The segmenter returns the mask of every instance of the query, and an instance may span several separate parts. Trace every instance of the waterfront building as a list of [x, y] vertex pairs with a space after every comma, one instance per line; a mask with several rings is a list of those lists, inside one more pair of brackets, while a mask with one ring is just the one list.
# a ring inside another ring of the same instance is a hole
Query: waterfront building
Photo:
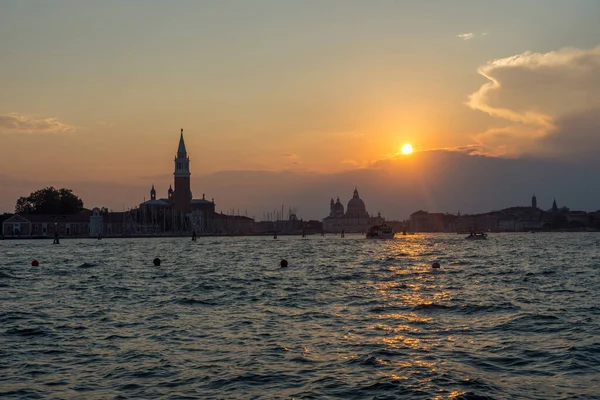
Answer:
[[330, 202], [330, 212], [328, 216], [322, 220], [324, 232], [333, 232], [338, 233], [343, 231], [347, 233], [365, 233], [372, 225], [381, 224], [385, 221], [379, 214], [375, 217], [371, 216], [366, 210], [366, 206], [364, 202], [360, 197], [357, 188], [355, 188], [353, 196], [348, 203], [346, 211], [338, 196], [336, 203], [332, 198]]
[[219, 213], [212, 217], [213, 233], [231, 235], [246, 235], [254, 233], [254, 229], [255, 221], [249, 217], [237, 215], [230, 215]]
[[[534, 194], [531, 199], [531, 206], [519, 206], [506, 208], [499, 211], [486, 212], [488, 213], [456, 215], [437, 213], [429, 213], [421, 210], [414, 213], [410, 216], [409, 229], [414, 232], [458, 232], [463, 233], [488, 231], [497, 232], [506, 232], [540, 230], [550, 225], [551, 220], [554, 218], [549, 212], [545, 212], [538, 208], [536, 195]], [[555, 202], [552, 208], [558, 210]]]
[[110, 212], [105, 209], [85, 210], [77, 215], [14, 215], [3, 221], [1, 234], [6, 237], [52, 237], [56, 231], [61, 236], [105, 236], [151, 235], [169, 233], [190, 233], [194, 231], [198, 234], [206, 233], [227, 234], [250, 234], [255, 221], [250, 218], [216, 213], [214, 199], [206, 200], [204, 193], [201, 198], [194, 199], [191, 190], [190, 159], [187, 152], [182, 129], [174, 162], [174, 182], [169, 187], [164, 198], [157, 198], [157, 192], [153, 184], [150, 190], [150, 199], [142, 203], [136, 208], [121, 212]]
[[302, 219], [298, 219], [297, 215], [290, 210], [290, 212], [287, 219], [268, 220], [258, 221], [254, 223], [254, 232], [258, 234], [273, 234], [276, 232], [279, 234], [313, 234], [319, 234], [323, 231], [323, 227], [320, 221], [313, 220], [305, 221]]
[[167, 197], [157, 199], [154, 184], [150, 191], [150, 199], [140, 204], [138, 218], [141, 223], [138, 229], [145, 233], [155, 233], [173, 231], [195, 231], [199, 233], [210, 233], [220, 231], [224, 225], [216, 220], [221, 218], [221, 214], [216, 214], [214, 200], [206, 200], [204, 193], [200, 199], [194, 199], [191, 190], [191, 182], [190, 159], [188, 155], [183, 135], [183, 129], [181, 129], [179, 142], [174, 162], [174, 181], [167, 191]]
[[456, 224], [457, 216], [441, 213], [431, 213], [420, 210], [410, 215], [409, 226], [409, 230], [412, 232], [451, 232], [456, 231]]
[[4, 221], [2, 232], [5, 237], [43, 237], [45, 236], [52, 237], [57, 233], [61, 236], [78, 236], [83, 235], [87, 236], [88, 232], [89, 217], [89, 213], [83, 212], [83, 213], [72, 215], [56, 215], [34, 214], [16, 214]]
[[103, 218], [100, 212], [100, 208], [94, 208], [90, 217], [89, 230], [89, 235], [92, 237], [97, 237], [101, 236], [105, 233], [103, 227]]
[[2, 234], [6, 237], [53, 237], [57, 232], [60, 237], [84, 237], [91, 236], [95, 237], [99, 235], [106, 236], [120, 236], [129, 234], [133, 230], [134, 222], [129, 212], [101, 212], [97, 207], [93, 210], [84, 210], [78, 214], [66, 215], [40, 214], [16, 214], [4, 221], [2, 225]]

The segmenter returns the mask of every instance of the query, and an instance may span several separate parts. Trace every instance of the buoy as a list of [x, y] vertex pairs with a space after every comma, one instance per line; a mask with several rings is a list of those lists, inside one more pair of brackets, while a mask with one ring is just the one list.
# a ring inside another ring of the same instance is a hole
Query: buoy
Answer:
[[31, 264], [31, 266], [37, 266], [35, 267], [39, 266], [39, 261], [37, 260], [33, 260]]
[[432, 268], [439, 269], [441, 267], [439, 262], [435, 262], [432, 264]]
[[280, 262], [280, 266], [283, 267], [287, 267], [288, 265], [288, 261], [284, 259], [283, 258]]
[[154, 266], [160, 266], [161, 262], [162, 261], [158, 258], [156, 258], [153, 260]]

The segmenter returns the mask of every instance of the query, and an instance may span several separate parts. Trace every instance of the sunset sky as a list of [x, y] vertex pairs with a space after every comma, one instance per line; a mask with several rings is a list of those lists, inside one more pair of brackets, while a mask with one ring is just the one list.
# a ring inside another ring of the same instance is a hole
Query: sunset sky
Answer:
[[[104, 193], [87, 192], [86, 206], [105, 205], [119, 207], [143, 200], [147, 192], [123, 192], [122, 186], [146, 187], [153, 182], [165, 186], [171, 180], [179, 130], [183, 128], [194, 177], [226, 171], [290, 171], [309, 174], [328, 174], [366, 168], [377, 162], [395, 157], [404, 143], [411, 143], [416, 151], [442, 149], [514, 159], [519, 158], [580, 162], [600, 154], [600, 0], [586, 0], [336, 1], [223, 0], [217, 1], [52, 1], [6, 0], [0, 2], [0, 159], [0, 211], [11, 211], [17, 195], [26, 195], [41, 186], [98, 182]], [[348, 193], [338, 193], [349, 198], [355, 184], [348, 182]], [[220, 204], [233, 205], [222, 191]], [[205, 188], [192, 188], [197, 198]], [[325, 200], [336, 194], [324, 193]]]

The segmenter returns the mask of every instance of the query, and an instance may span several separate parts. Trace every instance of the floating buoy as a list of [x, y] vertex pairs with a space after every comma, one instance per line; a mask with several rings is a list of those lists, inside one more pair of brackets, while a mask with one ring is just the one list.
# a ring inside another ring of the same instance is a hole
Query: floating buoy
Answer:
[[287, 267], [288, 265], [288, 261], [284, 259], [283, 258], [280, 262], [280, 266], [283, 267]]
[[153, 261], [154, 266], [160, 266], [161, 262], [162, 261], [158, 258], [155, 258]]
[[31, 266], [37, 266], [35, 267], [39, 266], [39, 261], [37, 260], [33, 260], [31, 264]]
[[441, 267], [439, 262], [435, 262], [432, 264], [432, 268], [439, 269]]

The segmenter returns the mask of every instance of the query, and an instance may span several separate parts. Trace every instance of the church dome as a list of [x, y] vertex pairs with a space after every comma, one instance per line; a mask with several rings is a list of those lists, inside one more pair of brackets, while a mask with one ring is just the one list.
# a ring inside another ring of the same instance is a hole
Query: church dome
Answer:
[[361, 213], [366, 213], [366, 207], [364, 202], [359, 196], [357, 189], [355, 189], [354, 194], [352, 199], [348, 202], [347, 211], [350, 214]]
[[342, 203], [340, 201], [338, 196], [337, 201], [337, 202], [336, 202], [333, 207], [334, 207], [334, 210], [338, 210], [343, 212], [344, 211], [344, 207]]

